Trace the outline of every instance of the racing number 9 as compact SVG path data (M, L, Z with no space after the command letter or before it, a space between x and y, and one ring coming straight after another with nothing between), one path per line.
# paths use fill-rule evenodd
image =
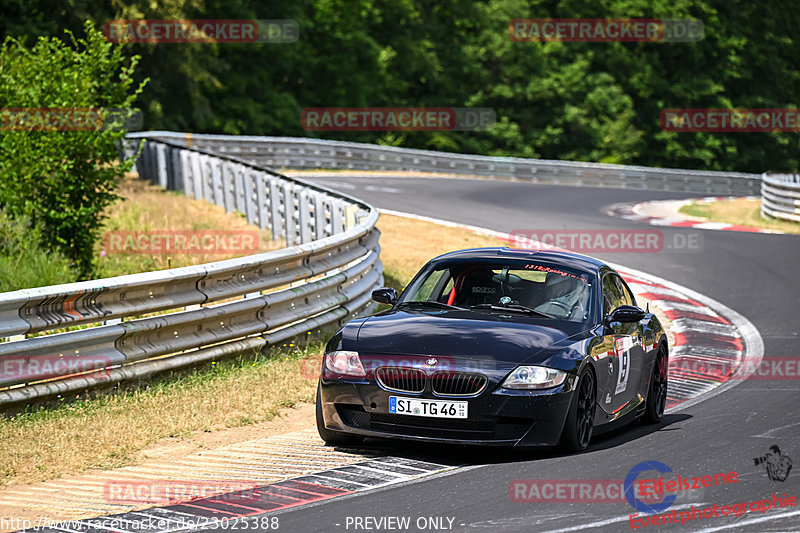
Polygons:
M630 346L626 346L631 338L625 337L624 337L614 339L615 346L615 350L619 363L619 369L618 378L615 390L615 394L618 394L626 390L630 369Z

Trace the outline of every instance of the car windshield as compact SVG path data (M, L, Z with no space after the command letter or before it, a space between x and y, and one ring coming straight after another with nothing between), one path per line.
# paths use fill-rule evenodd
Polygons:
M478 313L512 312L533 316L580 322L588 320L592 308L594 291L592 285L594 278L591 273L555 266L525 261L518 263L463 263L441 264L416 278L400 297L400 305L409 305L417 301L415 307L424 308L419 302L431 302L430 310L447 309L451 306L471 310Z

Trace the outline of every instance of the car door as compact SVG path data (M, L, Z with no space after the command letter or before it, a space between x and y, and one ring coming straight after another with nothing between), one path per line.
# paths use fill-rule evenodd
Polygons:
M605 325L606 341L613 347L608 370L610 378L607 382L607 390L603 391L603 405L616 416L632 401L636 399L641 381L644 363L644 355L641 339L641 325L637 323L610 322ZM635 305L635 300L619 275L613 272L607 272L604 276L602 282L604 317L620 305Z

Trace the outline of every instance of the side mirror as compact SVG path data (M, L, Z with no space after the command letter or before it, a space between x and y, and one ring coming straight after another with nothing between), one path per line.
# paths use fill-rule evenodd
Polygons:
M615 322L627 323L638 322L644 319L646 315L646 312L637 306L629 305L621 305L612 311L606 318L606 323Z
M396 290L392 288L381 288L373 291L372 294L372 299L376 302L383 304L392 305L392 307L396 303L398 298Z

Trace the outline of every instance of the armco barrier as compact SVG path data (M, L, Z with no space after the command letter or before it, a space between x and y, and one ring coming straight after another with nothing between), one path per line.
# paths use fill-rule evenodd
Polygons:
M201 148L217 153L224 153L276 169L322 169L429 172L514 179L536 183L642 189L720 195L755 195L759 193L761 180L758 174L689 170L550 160L468 155L348 142L303 138L234 136L180 133L159 131L142 134L131 134L128 138L136 138L143 135L188 146Z
M256 255L194 266L0 294L0 350L0 405L71 392L153 374L276 343L314 328L341 324L369 306L371 291L382 284L377 210L359 200L298 179L292 179L248 161L138 134L126 146L128 155L142 147L136 166L142 178L245 214L249 223L271 230L273 239L284 238L288 247Z
M800 174L774 174L764 173L762 177L761 191L762 203L761 211L763 216L781 219L793 222L800 222Z

